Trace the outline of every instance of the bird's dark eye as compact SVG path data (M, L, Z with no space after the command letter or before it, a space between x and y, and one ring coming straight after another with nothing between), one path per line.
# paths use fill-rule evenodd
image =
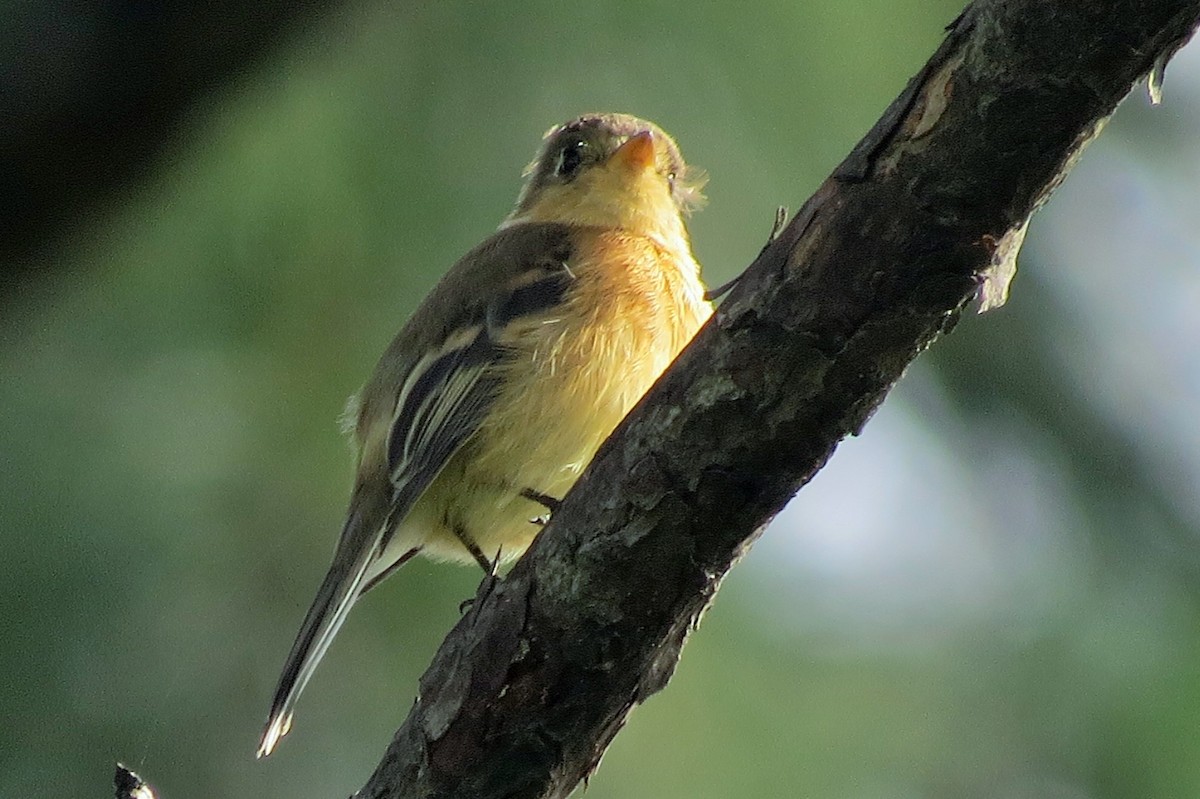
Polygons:
M560 177L569 178L575 174L583 162L584 152L587 143L581 141L577 141L566 144L559 155L555 169L555 173Z

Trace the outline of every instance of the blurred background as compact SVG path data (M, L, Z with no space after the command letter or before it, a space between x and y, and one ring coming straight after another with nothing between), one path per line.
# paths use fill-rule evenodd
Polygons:
M145 773L165 798L347 796L363 783L413 700L417 679L478 581L476 570L416 561L358 607L308 689L291 736L267 762L252 757L279 667L331 554L351 479L351 457L335 420L390 338L443 270L502 220L544 129L585 110L623 110L659 121L710 175L708 208L692 219L695 247L712 285L728 280L757 254L779 203L798 208L935 49L963 0L858 0L735 4L621 3L275 3L195 19L137 4L4 3L0 39L0 145L5 269L0 350L0 796L107 796L114 759ZM1171 63L1160 108L1136 90L1031 228L1009 305L963 323L915 364L873 420L788 507L726 584L667 689L636 711L592 780L588 797L820 797L824 799L1183 797L1200 795L1200 92L1200 51L1190 46Z

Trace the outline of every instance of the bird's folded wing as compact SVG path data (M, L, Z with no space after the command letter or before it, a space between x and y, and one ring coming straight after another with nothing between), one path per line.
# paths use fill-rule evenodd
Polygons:
M505 352L490 341L482 324L450 338L441 349L417 361L398 396L388 443L388 466L394 489L391 497L362 496L356 493L332 564L305 619L287 660L259 750L260 758L269 754L289 729L294 705L346 618L356 599L394 565L379 563L398 520L406 514L462 443L478 428L493 400L498 383L497 367ZM398 553L397 560L409 557L410 553ZM376 578L367 577L373 568Z
M441 349L420 359L407 377L397 399L388 441L388 467L391 480L396 489L394 506L402 515L436 476L454 453L479 427L495 399L500 382L499 366L504 357L504 350L492 341L483 325L476 325L457 332L447 340Z
M482 311L480 319L448 336L440 348L420 358L409 372L396 400L387 446L389 475L395 488L392 521L403 517L462 444L477 431L494 404L501 387L509 358L520 356L511 348L512 323L527 317L552 314L561 306L572 279L570 271L561 263L539 264L515 275Z

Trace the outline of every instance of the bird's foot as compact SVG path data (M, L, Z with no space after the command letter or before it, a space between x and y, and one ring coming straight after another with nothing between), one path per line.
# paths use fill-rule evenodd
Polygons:
M549 521L553 513L555 513L561 505L561 500L546 494L528 488L522 490L520 496L541 505L546 508L548 512L539 516L532 518L530 522L539 526L545 526Z

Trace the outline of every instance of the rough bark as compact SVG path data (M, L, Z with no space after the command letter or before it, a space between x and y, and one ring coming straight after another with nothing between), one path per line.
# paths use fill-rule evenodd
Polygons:
M710 323L603 448L538 541L505 579L487 587L448 637L422 679L416 703L360 797L561 797L589 774L633 707L668 682L685 640L714 596L721 580L758 531L826 461L842 438L859 430L914 357L950 327L983 286L1004 287L985 278L1012 265L1026 223L1131 87L1184 43L1200 18L1200 2L1177 0L1050 2L1043 0L978 1L950 26L947 39L878 123L775 240L764 249Z

